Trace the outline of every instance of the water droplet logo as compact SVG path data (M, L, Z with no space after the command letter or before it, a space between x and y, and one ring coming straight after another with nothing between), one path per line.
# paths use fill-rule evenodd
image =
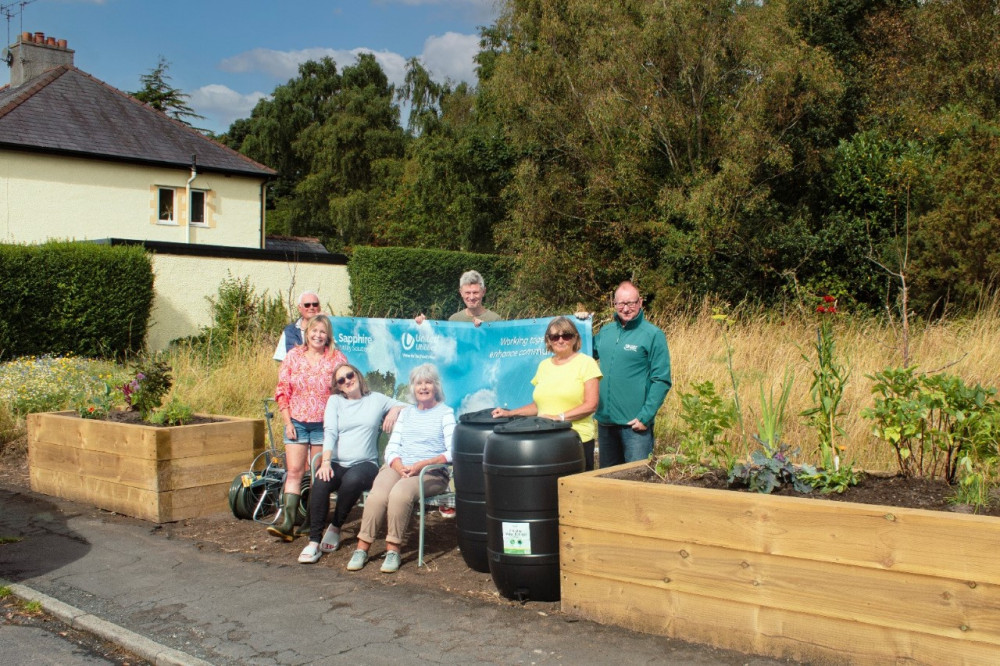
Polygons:
M401 336L401 340L402 346L404 350L408 351L412 350L414 346L416 341L414 336L411 333L407 332Z

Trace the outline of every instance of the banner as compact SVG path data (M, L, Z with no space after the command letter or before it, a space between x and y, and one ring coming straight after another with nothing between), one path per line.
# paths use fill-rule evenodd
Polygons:
M551 354L545 349L544 332L553 317L485 323L478 327L470 323L429 320L418 326L413 319L390 319L330 317L335 344L365 376L371 389L404 400L411 401L408 379L413 368L424 363L434 363L441 375L446 403L455 409L457 415L494 407L516 408L532 401L532 379L539 363ZM581 320L569 314L581 337L581 354L593 355L592 319Z

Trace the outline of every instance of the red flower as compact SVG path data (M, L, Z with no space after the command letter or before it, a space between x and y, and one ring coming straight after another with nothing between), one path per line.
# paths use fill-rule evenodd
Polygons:
M827 310L827 312L832 314L837 313L837 309L834 306L830 306Z
M836 301L836 298L830 295L827 295L823 296L823 301L826 303L832 303Z
M821 306L817 306L816 311L820 313L824 313L827 312L827 308L825 306L819 305Z
M88 412L92 413L93 412L95 411L95 407L92 406L88 408Z

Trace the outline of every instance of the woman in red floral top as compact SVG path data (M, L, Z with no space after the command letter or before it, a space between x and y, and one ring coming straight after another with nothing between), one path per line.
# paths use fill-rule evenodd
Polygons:
M283 498L282 521L266 528L269 533L286 541L292 541L300 498L301 481L310 457L322 451L324 410L331 393L331 381L335 368L348 361L333 343L331 326L328 317L320 315L312 318L306 327L303 344L292 348L281 363L275 398L284 423L285 462L287 471Z

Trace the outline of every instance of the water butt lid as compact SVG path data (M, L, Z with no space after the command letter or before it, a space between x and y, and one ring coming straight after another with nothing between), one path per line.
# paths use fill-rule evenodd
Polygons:
M459 422L469 424L487 424L491 425L504 424L510 421L510 417L493 418L491 414L494 408L485 409L466 413L459 416Z
M571 421L561 421L535 416L530 417L516 418L507 423L497 425L494 429L494 433L521 433L544 432L552 432L571 429L572 425Z

